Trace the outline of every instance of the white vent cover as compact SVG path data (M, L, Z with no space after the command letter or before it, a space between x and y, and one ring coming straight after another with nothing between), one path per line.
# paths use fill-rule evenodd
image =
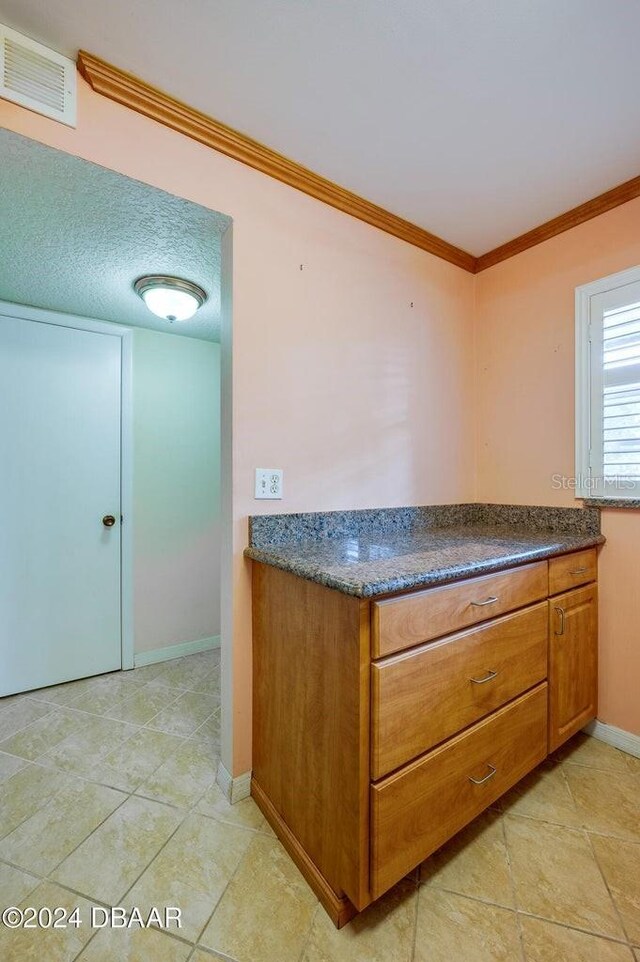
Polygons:
M6 26L0 24L0 96L13 102L73 127L76 125L76 70L74 62Z

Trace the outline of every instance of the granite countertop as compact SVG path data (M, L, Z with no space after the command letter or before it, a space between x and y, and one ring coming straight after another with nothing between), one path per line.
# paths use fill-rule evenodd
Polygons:
M469 576L482 574L604 543L597 509L526 508L498 505L456 505L405 509L384 509L368 512L335 512L251 518L251 543L245 552L246 556L354 596L370 597L413 588L426 587Z

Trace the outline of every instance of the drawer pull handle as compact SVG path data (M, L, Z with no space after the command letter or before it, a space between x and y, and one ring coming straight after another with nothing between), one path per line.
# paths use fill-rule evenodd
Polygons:
M586 572L589 570L587 566L583 566L576 569L571 570L570 573L572 575L578 575Z
M469 603L473 606L482 607L493 604L499 601L497 596L491 596L482 602L472 601Z
M554 634L558 636L564 635L565 629L565 612L563 608L555 605L554 610L560 617L560 630L554 630Z
M497 676L498 672L494 670L488 670L486 675L480 678L476 678L472 677L470 680L472 683L480 685L492 680Z
M488 781L493 778L497 771L495 767L488 763L487 763L490 771L487 775L480 779L477 779L471 776L468 776L469 781L476 785L480 785Z

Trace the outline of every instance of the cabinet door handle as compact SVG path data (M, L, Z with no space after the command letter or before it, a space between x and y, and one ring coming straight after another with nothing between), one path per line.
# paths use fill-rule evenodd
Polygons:
M473 677L469 679L472 683L480 685L492 680L498 675L498 671L492 670L488 670L486 675L480 678L475 678Z
M589 570L587 566L583 566L576 569L571 570L570 573L572 575L578 575L586 572Z
M496 603L499 599L495 596L491 596L485 600L481 602L473 601L470 602L470 605L478 607L482 607Z
M491 764L487 763L489 769L489 773L481 779L477 779L471 776L468 776L469 781L476 785L480 785L488 781L496 775L497 769L493 766Z
M554 609L556 613L560 616L560 630L555 630L554 634L558 636L563 635L565 631L565 613L564 609L558 606L555 606Z

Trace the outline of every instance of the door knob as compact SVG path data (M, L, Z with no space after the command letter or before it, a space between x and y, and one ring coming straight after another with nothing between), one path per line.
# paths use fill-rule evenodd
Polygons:
M113 527L116 522L116 518L112 515L105 515L102 520L103 525L108 528Z

